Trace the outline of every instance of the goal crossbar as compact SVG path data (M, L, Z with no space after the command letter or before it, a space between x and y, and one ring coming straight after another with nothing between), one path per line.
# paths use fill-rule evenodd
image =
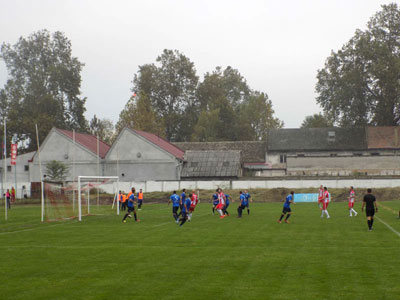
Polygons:
M117 192L119 188L119 177L117 176L78 176L78 220L81 221L82 221L82 216L81 189L81 179L116 179L117 185ZM88 212L90 212L90 203L88 200ZM119 215L119 205L117 205L117 215Z

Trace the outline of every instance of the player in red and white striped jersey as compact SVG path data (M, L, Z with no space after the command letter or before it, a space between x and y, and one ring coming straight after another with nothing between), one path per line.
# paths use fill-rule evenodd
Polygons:
M191 204L189 209L188 220L189 221L191 220L192 214L195 209L195 208L199 202L198 196L195 191L196 190L192 190L191 199Z
M327 216L327 218L330 218L329 214L327 210L328 204L329 206L330 199L330 195L327 189L327 187L324 187L324 198L322 204L322 211L321 218L323 218L325 213Z
M354 210L355 197L355 193L353 188L351 185L350 192L348 199L348 205L350 217L352 217L352 213L354 213L354 216L357 216L358 213Z
M322 185L321 185L319 190L318 199L318 204L321 211L322 209L322 205L324 198L324 189Z
M219 188L218 191L218 203L216 207L216 208L220 215L221 220L222 219L226 216L225 215L223 211L225 206L226 199L224 193L223 193L221 188Z

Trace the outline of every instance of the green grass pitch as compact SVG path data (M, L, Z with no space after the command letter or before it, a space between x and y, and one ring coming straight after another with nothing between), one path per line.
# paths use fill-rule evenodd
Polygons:
M352 218L348 217L347 203L331 203L328 209L332 219L321 219L317 204L301 203L293 205L293 214L290 219L291 224L277 223L282 207L282 203L251 203L251 215L245 212L242 219L236 218L236 202L229 208L231 216L221 220L211 213L211 204L202 203L198 206L191 222L179 227L174 223L170 206L159 204L145 204L143 210L138 212L141 223L135 223L130 218L126 224L121 223L122 216L113 215L109 207L101 207L96 216L84 217L83 222L71 221L40 224L40 208L32 206L15 206L9 213L9 222L0 221L0 299L352 299L400 299L400 236L395 232L400 232L400 221L397 217L400 201L383 202L377 216L395 231L390 229L376 218L373 232L368 232L365 215L360 212L360 202L355 205L360 215Z

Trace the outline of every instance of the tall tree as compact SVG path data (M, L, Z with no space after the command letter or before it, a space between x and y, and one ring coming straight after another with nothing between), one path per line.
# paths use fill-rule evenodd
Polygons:
M318 71L316 89L318 94L317 101L322 107L324 112L332 122L341 126L362 126L369 125L391 126L400 124L400 52L400 11L397 4L393 3L388 5L383 5L382 10L376 13L370 20L365 31L357 30L354 36L338 52L332 52L326 61L324 68Z
M60 32L49 33L46 29L34 33L26 38L21 37L15 45L3 43L1 47L0 58L4 60L8 71L9 77L3 89L0 90L0 115L7 118L8 127L10 134L17 134L18 140L23 141L27 151L36 149L35 124L38 124L40 137L42 141L51 128L55 126L66 129L75 129L81 131L87 131L87 122L84 116L86 99L80 96L81 77L80 73L83 65L77 58L72 56L71 42Z
M333 126L331 122L323 115L320 113L316 114L315 114L308 116L307 115L301 125L301 128L320 128L331 127Z
M100 119L95 115L94 115L89 124L89 132L100 140L110 145L112 144L115 138L115 133L114 126L112 121L106 118Z
M143 93L147 95L156 114L158 122L162 122L165 126L165 136L168 140L177 141L184 141L190 139L190 134L194 125L197 120L197 109L196 111L197 101L195 95L198 79L194 65L185 55L176 50L165 50L156 60L157 65L151 64L140 66L138 74L135 74L133 82L133 90L139 94Z
M127 103L124 109L120 112L119 120L116 125L117 132L120 132L124 127L128 127L153 133L164 138L165 134L165 128L163 122L157 118L157 116L152 106L148 96L143 91L139 95L133 96L130 99Z

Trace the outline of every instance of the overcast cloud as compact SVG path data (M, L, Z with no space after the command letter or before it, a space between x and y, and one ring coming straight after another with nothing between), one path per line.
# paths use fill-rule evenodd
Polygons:
M364 29L369 19L383 5L394 1L359 0L257 1L208 1L180 1L176 0L144 1L34 0L0 0L0 42L15 43L20 36L27 36L37 30L62 31L72 41L73 55L85 64L82 74L82 95L87 97L86 116L89 121L95 115L116 121L130 96L133 76L141 65L154 62L163 49L177 49L194 61L199 77L218 66L232 66L240 71L252 89L266 92L272 101L277 117L284 121L287 128L299 127L305 116L321 111L316 103L314 90L317 70L321 68L332 50L336 50L351 38L357 28ZM0 61L0 87L4 86L7 76L4 62Z

